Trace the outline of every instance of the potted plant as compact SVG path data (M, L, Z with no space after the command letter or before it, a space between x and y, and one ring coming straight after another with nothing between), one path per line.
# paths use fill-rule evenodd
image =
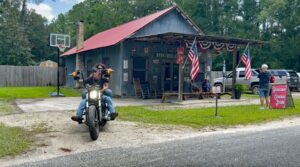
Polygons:
M241 97L241 95L246 89L246 85L240 84L235 84L234 87L235 98L238 99L242 98Z

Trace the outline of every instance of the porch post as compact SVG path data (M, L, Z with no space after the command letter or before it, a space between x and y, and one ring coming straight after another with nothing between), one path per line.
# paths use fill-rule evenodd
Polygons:
M232 94L231 98L234 99L236 99L234 86L236 83L236 72L237 74L236 69L238 63L239 57L239 52L237 49L236 53L232 52L233 56L233 60L232 73Z
M183 71L182 66L184 65L180 64L179 65L179 77L178 92L178 101L181 102L183 98Z
M211 84L213 83L212 78L212 55L210 50L208 50L207 53L206 68L206 78L209 82Z

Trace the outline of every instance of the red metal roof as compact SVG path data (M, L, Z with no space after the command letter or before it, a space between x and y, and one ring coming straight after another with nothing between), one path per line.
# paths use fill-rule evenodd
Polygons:
M83 48L79 49L78 51L76 47L75 47L69 50L62 55L63 56L70 55L90 50L114 45L125 39L129 37L139 30L155 20L161 16L167 13L176 7L177 6L173 6L166 9L159 11L155 13L127 23L121 25L107 30L99 33L84 41Z

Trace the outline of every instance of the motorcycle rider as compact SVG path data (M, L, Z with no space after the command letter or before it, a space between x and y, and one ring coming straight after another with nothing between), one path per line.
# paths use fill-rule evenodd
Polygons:
M106 65L102 64L99 63L92 68L92 72L91 76L87 78L84 82L84 84L93 85L99 85L101 89L100 91L103 93L102 98L103 102L106 103L109 111L109 115L112 121L113 120L118 116L118 114L115 110L112 100L112 92L110 88L109 90L109 82L108 78L102 77L101 78L102 75L101 74L102 70L106 69ZM77 109L76 116L72 116L71 119L79 123L82 123L83 120L82 115L83 117L83 113L86 108L86 99L85 94L87 93L83 93L83 98L79 105Z

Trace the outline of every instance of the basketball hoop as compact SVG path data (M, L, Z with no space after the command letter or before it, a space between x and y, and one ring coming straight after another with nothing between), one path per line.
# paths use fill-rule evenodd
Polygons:
M60 52L64 52L66 48L64 44L58 44L58 46L57 46Z
M52 33L50 35L50 39L49 43L51 47L56 47L61 51L59 52L64 52L66 48L70 48L70 35L66 34L62 34Z

